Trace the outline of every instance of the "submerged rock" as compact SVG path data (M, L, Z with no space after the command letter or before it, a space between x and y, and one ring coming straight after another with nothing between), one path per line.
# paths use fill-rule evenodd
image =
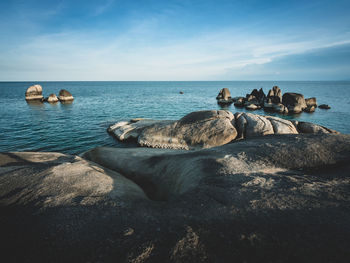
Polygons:
M25 99L28 101L43 101L42 89L41 85L32 85L34 86L30 86L26 91L25 95Z
M74 100L74 98L70 92L64 89L62 89L61 91L60 89L59 96L59 100L62 102L70 102Z
M332 108L328 105L326 104L323 104L319 105L319 108L322 109L328 109Z

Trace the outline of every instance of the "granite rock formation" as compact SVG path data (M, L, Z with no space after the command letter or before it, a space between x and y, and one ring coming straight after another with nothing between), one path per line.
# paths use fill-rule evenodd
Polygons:
M9 262L215 262L350 262L350 230L349 226L350 178L350 135L334 134L288 134L258 137L208 149L193 151L141 148L118 148L100 147L83 154L83 158L53 153L2 153L0 159L0 240L2 244L2 258Z
M43 101L42 88L40 85L33 85L28 88L25 93L25 99L28 101Z

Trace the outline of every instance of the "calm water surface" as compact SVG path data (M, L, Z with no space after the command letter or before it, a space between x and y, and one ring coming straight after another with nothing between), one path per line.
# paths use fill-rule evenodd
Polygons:
M220 82L40 82L0 82L0 151L56 151L66 153L77 154L98 146L108 146L125 147L106 133L107 126L117 121L137 117L157 119L177 119L192 111L222 108L216 102L216 97L220 89L226 87L230 89L232 96L243 96L256 88L263 87L266 94L272 86L277 85L285 92L295 92L304 94L305 98L315 96L319 104L325 103L331 106L331 110L316 109L316 113L283 116L283 118L314 122L345 133L350 133L350 82L270 82L264 81L238 82L234 81ZM37 105L26 103L24 96L26 89L32 84L40 84L43 88L43 94L46 98L51 92L58 95L59 89L68 89L76 99L72 104L51 104L45 103ZM226 108L233 112L246 110L236 108L232 105ZM278 115L260 110L254 112L260 114ZM178 92L183 91L183 96Z

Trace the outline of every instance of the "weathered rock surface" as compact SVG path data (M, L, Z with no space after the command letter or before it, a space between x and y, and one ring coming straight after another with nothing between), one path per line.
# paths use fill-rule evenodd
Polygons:
M26 91L25 95L25 99L28 101L43 101L42 89L41 85L32 85L34 86L30 86Z
M299 129L297 124L293 124L290 121L275 117L266 116L262 116L250 113L236 113L234 116L231 112L222 110L218 111L202 111L190 113L178 121L167 120L163 121L144 119L136 119L118 122L108 128L108 132L115 136L119 141L132 141L136 142L141 146L156 148L183 149L187 150L191 149L208 148L226 144L236 139L245 139L272 134L286 134L307 133L319 133L324 130L329 131L326 133L339 133L330 129L311 123L302 123ZM254 107L253 104L245 108Z
M266 116L266 119L270 121L273 127L274 134L298 134L298 132L296 128L293 124L293 123L287 120L275 117L270 116Z
M270 134L274 134L273 128L271 124L266 118L262 116L249 113L244 113L240 115L239 116L236 121L237 124L238 138L249 138L261 136Z
M317 134L332 133L340 133L338 132L333 130L316 124L308 122L298 122L297 127L300 133L313 133Z
M282 103L282 93L281 89L277 86L273 86L273 87L268 93L267 98L271 100L270 104L271 103L277 104Z
M221 89L217 97L216 98L219 104L229 104L233 103L233 99L232 101L231 96L229 89L228 88L225 88Z
M234 117L232 113L228 111L218 110L220 111L199 111L188 114L178 121L167 123L156 123L143 129L138 138L139 145L155 148L189 149L196 148L206 148L223 145L233 140L237 135L236 129L232 123Z
M282 104L286 106L287 107L289 112L295 113L299 113L307 107L304 97L302 94L294 93L284 93L282 99Z
M59 100L62 102L70 102L74 100L74 98L70 92L64 89L62 89L61 91L60 89L59 96Z
M2 244L2 258L9 262L264 262L350 262L350 230L349 226L350 210L350 180L348 172L350 168L350 135L318 134L266 136L237 142L214 148L196 151L187 151L141 148L97 148L84 154L90 161L86 161L78 157L52 153L18 153L2 154L0 160L0 240Z
M59 100L55 94L50 94L48 98L47 98L44 100L50 103L55 103L59 101Z

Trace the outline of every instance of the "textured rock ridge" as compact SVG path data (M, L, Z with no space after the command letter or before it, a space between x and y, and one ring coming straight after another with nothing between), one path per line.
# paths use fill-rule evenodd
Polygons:
M300 121L299 125L294 125L291 121L276 117L265 116L249 113L236 113L234 116L231 112L223 110L216 111L203 111L193 112L176 121L160 121L143 119L139 120L125 121L118 122L108 128L108 132L112 134L120 141L135 141L141 146L154 148L187 149L209 148L226 144L238 139L247 139L255 137L276 134L320 133L338 133L335 131L319 125Z

